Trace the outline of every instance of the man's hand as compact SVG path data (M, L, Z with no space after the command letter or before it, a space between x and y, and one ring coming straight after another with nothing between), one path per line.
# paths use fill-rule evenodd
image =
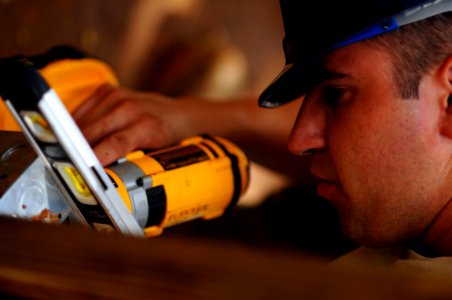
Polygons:
M90 144L94 146L94 151L102 164L107 165L135 149L148 149L165 147L176 143L185 137L196 133L193 127L194 122L188 120L191 111L185 101L176 101L154 93L142 93L122 88L115 88L105 84L86 100L73 114L76 121Z

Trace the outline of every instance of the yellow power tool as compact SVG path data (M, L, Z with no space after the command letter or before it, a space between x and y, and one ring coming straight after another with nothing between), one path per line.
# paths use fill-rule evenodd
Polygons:
M211 219L233 209L248 185L248 159L236 145L225 139L208 135L200 135L183 140L179 145L151 152L139 151L131 153L106 169L100 165L66 109L72 110L98 86L104 83L117 84L111 70L102 63L91 59L60 59L37 71L36 65L23 58L9 58L0 62L4 75L0 74L0 93L12 117L0 105L0 112L4 117L3 129L12 130L22 129L37 156L34 162L28 157L29 169L22 167L15 176L0 176L0 214L34 219L45 211L56 217L58 223L69 219L101 231L116 231L137 236L151 237L160 234L164 228L197 218ZM23 151L24 147L16 142L10 145L1 145L2 157L12 157L15 150ZM72 80L81 74L81 80ZM60 97L66 107L61 104Z
M233 208L241 195L245 190L248 182L248 162L242 151L226 139L204 135L183 140L180 145L149 153L139 151L131 153L117 164L105 169L129 209L148 237L160 234L163 228L200 217L209 219L221 216L224 212Z

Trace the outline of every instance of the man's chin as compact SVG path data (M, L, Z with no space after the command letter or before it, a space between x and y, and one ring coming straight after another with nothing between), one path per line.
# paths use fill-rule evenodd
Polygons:
M370 230L364 226L357 224L353 224L349 222L343 222L344 218L340 216L340 220L341 228L345 237L358 245L370 248L383 248L395 246L397 245L399 241L396 241L374 230ZM347 220L347 218L344 219Z

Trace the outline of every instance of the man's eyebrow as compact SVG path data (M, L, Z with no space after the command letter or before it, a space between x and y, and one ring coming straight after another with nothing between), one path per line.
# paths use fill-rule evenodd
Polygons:
M307 93L314 88L326 83L332 80L337 80L349 78L357 78L353 74L332 69L325 66L321 64L317 64L311 68L310 73L311 74L307 82L306 87Z
M323 67L318 70L319 78L318 76L319 82L321 82L334 79L339 79L353 77L353 75L348 73L336 71Z

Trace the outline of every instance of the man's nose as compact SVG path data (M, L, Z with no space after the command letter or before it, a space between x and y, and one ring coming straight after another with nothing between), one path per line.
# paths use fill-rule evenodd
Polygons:
M327 145L326 140L326 110L320 101L308 97L305 100L299 112L288 142L288 149L293 153L299 155L307 155L325 149Z

